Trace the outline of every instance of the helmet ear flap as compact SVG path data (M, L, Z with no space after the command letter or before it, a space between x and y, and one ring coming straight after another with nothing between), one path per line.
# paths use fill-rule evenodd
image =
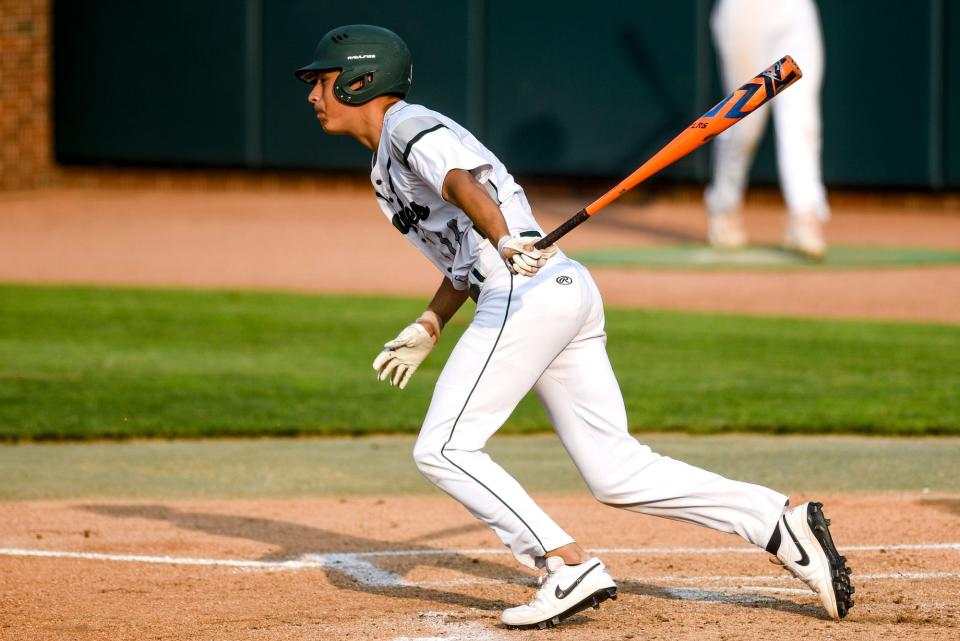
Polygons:
M349 103L354 103L357 94L362 92L364 88L373 83L375 71L364 70L358 72L350 73L350 75L345 71L339 75L335 83L335 94L342 102Z

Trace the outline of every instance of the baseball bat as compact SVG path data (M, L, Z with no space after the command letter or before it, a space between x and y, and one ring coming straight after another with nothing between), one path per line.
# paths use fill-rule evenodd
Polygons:
M800 78L803 75L791 56L787 55L754 77L701 116L631 174L602 196L578 212L534 245L539 250L552 244L628 191L648 178L701 146L751 113Z

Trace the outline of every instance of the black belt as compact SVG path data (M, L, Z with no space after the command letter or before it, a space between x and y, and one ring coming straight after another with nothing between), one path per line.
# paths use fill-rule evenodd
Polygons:
M473 283L469 283L469 295L474 302L477 302L480 294L481 289L480 285ZM485 277L475 268L472 268L471 273L481 284L485 281Z

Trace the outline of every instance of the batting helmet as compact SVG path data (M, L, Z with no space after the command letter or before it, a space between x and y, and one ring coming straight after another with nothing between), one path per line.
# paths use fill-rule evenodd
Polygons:
M388 29L370 25L350 25L336 28L324 35L317 45L311 63L295 71L295 77L309 84L315 84L320 71L341 70L334 84L334 94L342 102L349 104L362 104L378 96L386 94L398 94L403 97L409 92L412 81L412 65L410 51L401 38Z

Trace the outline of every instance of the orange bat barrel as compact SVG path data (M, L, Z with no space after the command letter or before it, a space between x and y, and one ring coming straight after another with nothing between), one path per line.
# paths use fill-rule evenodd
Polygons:
M802 73L789 54L770 66L716 105L691 124L646 162L609 191L573 216L559 227L536 243L535 247L541 249L548 246L628 191L659 171L698 148L754 111L801 77Z

